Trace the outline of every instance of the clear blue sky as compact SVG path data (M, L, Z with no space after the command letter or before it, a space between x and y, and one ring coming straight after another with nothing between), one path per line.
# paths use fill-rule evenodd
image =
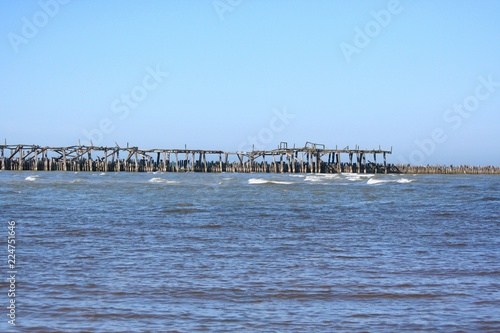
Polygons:
M413 164L500 164L500 1L335 1L283 0L131 1L5 0L0 2L0 138L2 142L63 146L92 142L101 145L132 145L144 148L178 148L240 150L252 147L273 149L282 141L301 146L310 141L338 147L393 148L394 153L388 160L395 163L408 161Z

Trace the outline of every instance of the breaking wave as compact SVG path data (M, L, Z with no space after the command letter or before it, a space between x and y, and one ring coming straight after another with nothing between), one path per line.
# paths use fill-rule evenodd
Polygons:
M267 184L273 184L288 185L293 184L293 182L281 181L276 181L259 178L252 178L248 180L248 184L254 185Z
M179 183L178 181L174 181L161 178L157 177L153 178L152 178L148 181L151 183L160 183L171 184L175 184Z
M367 182L367 184L372 185L379 185L385 183L409 183L413 181L409 179L403 178L395 180L379 179L370 178Z

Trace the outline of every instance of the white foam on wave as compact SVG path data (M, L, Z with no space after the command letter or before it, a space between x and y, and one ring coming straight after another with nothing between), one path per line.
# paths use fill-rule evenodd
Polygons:
M315 175L310 175L304 176L304 181L317 182L322 182L328 180L339 179L340 176L337 174L313 174Z
M386 183L394 182L394 180L390 180L376 179L370 178L367 182L367 184L371 185L375 185L379 184Z
M361 177L357 176L350 176L346 177L347 180L352 181L356 181L361 180Z
M403 184L412 182L413 180L408 179L404 178L399 179L395 180L391 179L392 180L382 179L378 179L370 178L367 182L367 184L372 185L379 185L385 183L398 183Z
M346 180L353 181L357 181L361 180L365 178L371 178L375 176L372 174L367 174L349 173L343 173L341 174Z
M342 176L347 177L356 177L363 178L361 177L368 178L374 177L374 174L369 174L353 173L341 173Z
M161 178L157 177L153 178L152 178L148 181L151 183L160 183L171 184L175 184L179 183L178 181L174 181Z
M325 178L316 176L316 175L312 176L306 176L304 179L304 181L315 182L321 182L325 180Z
M24 179L27 181L35 181L40 177L37 175L33 175L35 176L29 176Z
M344 173L340 173L340 175L348 177L349 176L356 176L370 178L374 176L374 174L355 173L350 173L342 172ZM336 175L338 174L333 174Z
M254 185L267 184L273 184L288 185L293 184L293 182L279 181L268 180L260 178L252 178L248 180L248 184Z
M306 175L299 174L299 175L290 174L289 177L302 178L306 178Z

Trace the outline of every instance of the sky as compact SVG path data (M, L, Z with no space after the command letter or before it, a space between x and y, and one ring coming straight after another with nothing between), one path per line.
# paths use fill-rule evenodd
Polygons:
M325 144L327 148L335 148L394 149L387 162L419 165L438 164L500 165L500 1L430 1L392 0L388 1L282 0L189 0L153 1L1 0L0 9L0 142L10 144L35 144L43 146L70 146L80 144L102 146L137 146L141 148L180 148L246 151L253 149L275 149L282 141L300 148L309 142Z

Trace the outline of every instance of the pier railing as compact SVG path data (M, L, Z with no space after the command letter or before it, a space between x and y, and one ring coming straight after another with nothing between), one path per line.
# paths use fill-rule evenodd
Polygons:
M277 149L271 150L256 150L245 152L228 152L216 150L172 149L141 149L137 147L108 147L86 146L52 147L19 144L13 145L0 145L0 170L62 171L117 172L246 172L289 173L336 173L343 172L366 173L379 173L398 172L396 167L387 164L387 154L391 154L393 150L349 148L337 149L328 149L323 145L312 144L308 142L304 148L288 148L287 143L281 143ZM382 155L382 163L377 163L377 155Z

